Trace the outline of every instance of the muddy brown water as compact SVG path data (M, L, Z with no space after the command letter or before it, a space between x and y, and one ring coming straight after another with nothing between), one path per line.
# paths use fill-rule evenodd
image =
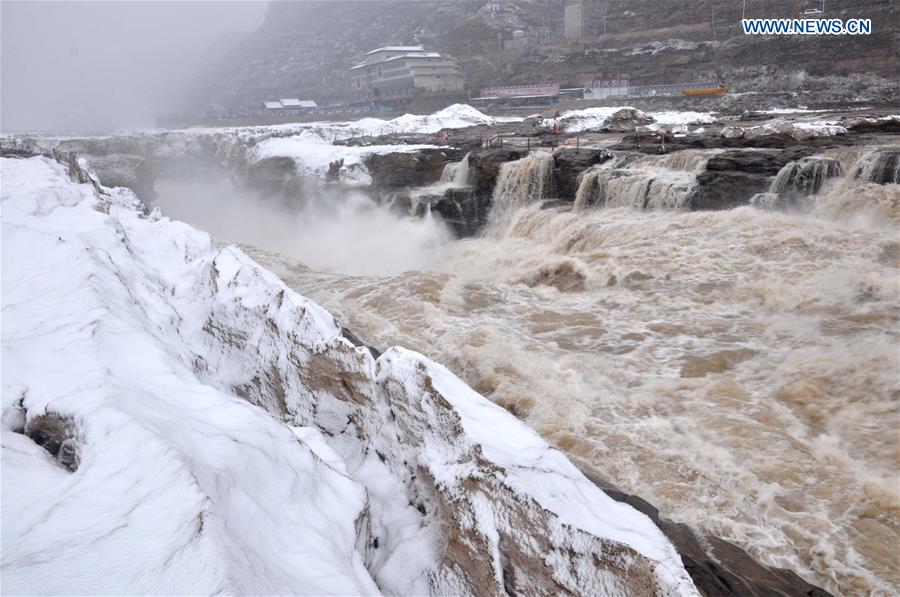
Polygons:
M293 259L250 249L255 258L282 276L291 287L323 304L364 340L376 346L404 345L442 362L480 392L512 411L565 451L587 461L617 485L652 501L665 515L736 542L766 564L793 569L812 582L839 594L895 594L900 582L895 548L900 540L900 440L898 235L889 210L896 211L900 189L884 187L877 192L892 193L887 217L848 217L847 208L823 203L824 217L763 212L748 207L722 212L642 212L625 209L600 209L580 212L518 207L503 226L482 238L450 243L431 254L429 269L379 276L352 276L298 269Z

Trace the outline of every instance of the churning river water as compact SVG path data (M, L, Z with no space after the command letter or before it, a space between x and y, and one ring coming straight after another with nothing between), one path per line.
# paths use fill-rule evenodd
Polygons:
M396 344L417 350L444 364L484 395L509 409L576 460L586 464L618 486L655 504L663 515L736 542L766 564L795 570L808 580L838 594L896 594L900 583L896 549L900 541L900 292L899 185L873 186L862 200L859 191L822 198L814 213L792 215L746 207L717 212L643 211L627 207L546 209L526 196L543 177L538 162L518 171L522 184L501 178L504 196L495 195L496 216L481 238L422 245L410 272L355 275L306 269L303 260L248 246L251 255L301 293L320 302L366 342L380 348ZM875 210L857 209L862 201Z

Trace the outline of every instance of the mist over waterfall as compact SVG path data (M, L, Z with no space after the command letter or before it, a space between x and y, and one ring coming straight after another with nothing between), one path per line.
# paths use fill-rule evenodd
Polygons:
M174 177L160 179L155 186L159 196L154 201L164 215L187 222L209 232L218 241L246 244L290 257L315 270L357 275L388 275L408 270L429 268L435 252L452 240L454 236L439 219L410 217L379 204L363 192L351 190L327 189L314 186L308 197L291 199L269 197L251 189L237 188L227 179L208 177Z

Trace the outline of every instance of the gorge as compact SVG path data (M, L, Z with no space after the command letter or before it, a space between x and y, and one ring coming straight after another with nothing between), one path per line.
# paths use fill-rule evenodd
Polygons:
M215 405L232 394L261 409L250 416L278 446L288 441L276 422L287 422L321 476L358 516L326 519L341 532L334 556L356 586L307 590L363 592L614 592L627 585L640 594L825 594L890 594L900 581L891 549L898 536L896 415L900 195L896 115L770 115L770 123L740 120L688 123L686 135L656 117L665 145L640 145L636 128L615 124L634 113L611 111L586 132L528 135L525 123L456 106L428 117L227 129L198 129L88 138L4 137L4 234L36 234L48 242L44 268L62 274L54 243L86 249L97 263L144 263L116 308L92 294L84 302L127 321L178 358L178 378L216 388ZM36 374L23 365L21 390L4 410L4 421L35 438L43 405L33 387ZM78 471L94 465L92 446L117 423L70 405L82 419ZM238 505L200 476L198 484L214 505L183 510L213 530ZM268 585L245 575L211 577L196 586L296 591L288 577L272 573ZM19 256L4 247L4 293L39 295L42 287L6 285ZM68 188L62 169L40 154L54 154L96 184ZM101 275L86 265L46 288L74 287ZM158 448L188 454L196 432L185 425L184 439ZM101 363L120 380L136 373L126 360ZM130 295L160 307L142 315L124 309ZM20 442L11 446L22 460L44 458ZM204 451L190 470L222 465ZM71 232L60 218L70 210L84 226ZM132 422L154 437L143 413L128 412ZM612 532L616 516L628 520L627 538ZM129 391L146 392L151 380L134 378ZM102 320L66 323L100 331L102 341ZM515 533L526 522L539 547ZM175 219L211 233L219 247ZM23 195L31 177L50 182ZM483 147L500 134L504 147Z

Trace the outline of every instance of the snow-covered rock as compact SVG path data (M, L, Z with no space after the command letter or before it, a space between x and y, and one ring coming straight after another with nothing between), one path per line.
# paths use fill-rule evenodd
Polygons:
M372 182L363 161L373 154L412 153L441 146L425 144L347 144L353 139L393 134L435 134L444 129L456 129L507 122L522 122L522 118L489 116L466 104L455 104L429 115L406 114L391 120L368 118L352 121L314 122L258 126L142 131L106 136L76 138L24 135L0 135L0 146L9 149L45 154L53 149L75 152L87 159L89 167L109 186L127 186L142 193L142 198L153 197L153 169L160 163L195 159L218 163L240 174L259 162L274 157L285 157L294 160L297 175L323 177L332 163L341 162L336 179L348 186L367 186Z
M252 160L260 160L272 157L288 157L294 159L297 166L298 173L316 176L323 176L333 162L342 161L341 174L351 175L353 171L362 168L365 158L374 154L399 153L413 153L426 149L439 149L440 146L416 144L354 146L336 145L324 139L316 133L303 132L298 135L286 137L271 137L256 144L253 150Z
M427 134L436 133L443 129L458 129L481 125L491 125L507 122L520 122L524 119L517 117L496 117L486 115L470 105L464 104L455 104L430 115L418 115L406 114L391 120L385 121L369 118L358 121L352 126L361 133L377 135L404 133L414 133Z
M697 593L675 550L648 518L597 489L563 456L513 416L474 392L445 368L416 353L393 347L376 359L367 348L350 344L329 312L291 290L234 246L218 250L207 235L154 213L147 217L131 193L118 188L99 196L92 185L72 183L61 166L45 158L2 160L3 275L2 280L2 557L4 592L23 593L460 594L546 593L691 595Z
M658 130L670 132L687 132L689 125L704 125L713 124L717 122L715 115L709 112L683 111L667 111L665 112L654 112L650 114L654 121L650 126Z
M648 113L629 106L618 106L614 107L596 107L563 112L558 118L545 121L544 126L549 127L559 122L565 132L577 132L606 130L621 131L630 131L645 125L651 131L665 131L686 130L687 125L698 124L712 124L716 122L716 116L709 112L681 111L672 111Z
M629 106L619 107L597 107L563 112L558 118L543 122L548 127L558 122L563 130L567 132L579 132L595 130L615 130L619 131L632 130L637 126L650 124L655 121L649 114Z
M760 125L748 127L732 126L723 128L721 135L726 138L741 138L752 139L774 135L785 135L799 141L804 141L812 138L833 136L847 134L847 129L843 126L834 122L819 121L801 122L788 122L776 121Z

